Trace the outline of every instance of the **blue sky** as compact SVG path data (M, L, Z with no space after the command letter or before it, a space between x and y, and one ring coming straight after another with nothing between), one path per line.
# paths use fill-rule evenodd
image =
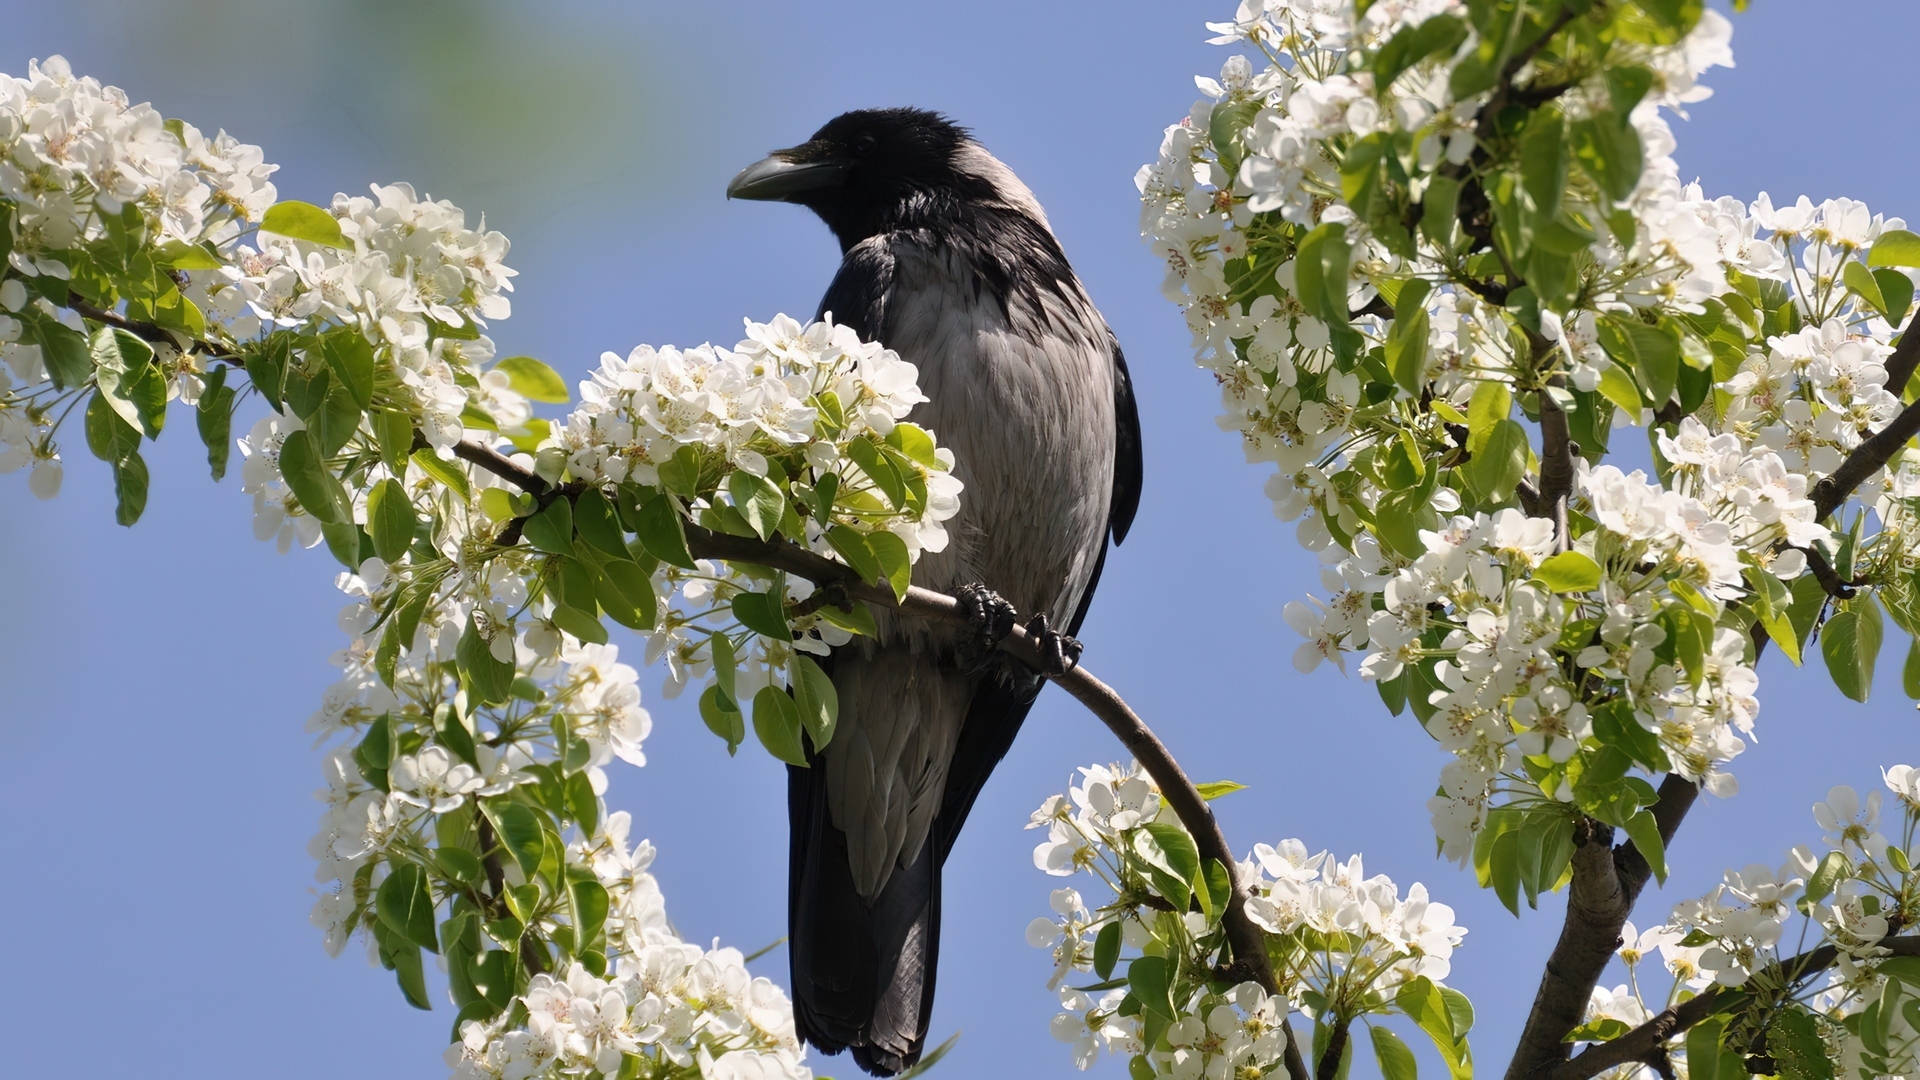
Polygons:
M1559 921L1557 897L1517 921L1434 852L1423 806L1444 757L1408 718L1391 718L1359 679L1295 673L1281 605L1315 585L1313 562L1269 512L1257 469L1213 423L1217 401L1138 236L1133 174L1224 58L1200 24L1231 15L1231 2L734 3L722 5L246 0L0 0L0 71L55 52L167 113L263 145L283 196L314 201L400 179L486 216L514 240L515 315L494 329L504 354L532 353L576 379L608 348L737 339L741 317L811 312L838 259L825 227L794 206L726 203L722 188L737 169L848 107L912 104L941 109L967 125L1032 186L1132 361L1145 431L1148 485L1133 536L1111 561L1086 631L1086 663L1128 697L1196 776L1251 785L1217 805L1235 847L1294 836L1430 890L1471 929L1451 979L1479 1005L1482 1071L1504 1065ZM357 951L329 961L307 921L318 758L301 726L333 672L336 567L323 550L282 556L253 540L238 483L210 484L188 424L179 424L149 456L155 478L147 518L131 531L113 526L110 478L74 438L63 496L37 504L19 476L0 479L1 928L0 1012L14 1025L6 1072L22 1075L195 1077L243 1072L285 1078L438 1076L451 1008L416 1013ZM1715 195L1854 196L1889 214L1912 214L1911 56L1920 8L1887 0L1762 0L1734 22L1738 69L1708 74L1717 93L1678 128L1681 168ZM1050 691L979 803L949 865L936 1039L965 1032L942 1075L1057 1076L1072 1068L1048 1031L1047 960L1021 938L1057 883L1032 869L1026 815L1079 765L1120 756L1110 735L1066 697ZM616 766L610 797L656 845L670 913L686 937L755 949L783 935L786 834L782 776L760 752L729 758L690 708L648 692L656 723L644 770ZM1920 759L1913 706L1899 696L1895 641L1871 705L1846 703L1818 670L1795 672L1774 653L1764 662L1760 742L1738 761L1741 796L1699 806L1675 845L1676 878L1643 902L1642 926L1734 867L1818 838L1806 809L1834 783L1878 784L1878 765ZM785 955L756 965L784 983ZM848 1076L846 1060L814 1060L822 1072Z

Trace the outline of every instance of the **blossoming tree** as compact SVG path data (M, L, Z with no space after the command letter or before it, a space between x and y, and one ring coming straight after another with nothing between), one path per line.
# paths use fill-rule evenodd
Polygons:
M1895 809L1839 786L1816 811L1826 850L1798 847L1783 868L1745 867L1644 934L1626 920L1698 793L1733 794L1732 763L1755 729L1760 651L1822 663L1843 693L1864 701L1887 624L1920 631L1920 558L1907 519L1920 497L1913 312L1920 236L1851 202L1711 200L1678 180L1665 111L1705 96L1697 77L1729 59L1729 23L1694 0L1246 0L1214 40L1234 51L1140 176L1144 228L1250 458L1276 464L1267 494L1324 566L1321 595L1287 605L1301 671L1348 664L1452 755L1430 804L1439 849L1512 908L1565 888L1569 907L1508 1076L1882 1076L1920 1072L1920 771L1887 768ZM563 421L535 417L531 403L569 402L565 380L538 359L496 356L486 326L510 313L506 238L399 183L322 206L279 199L260 149L164 116L54 58L0 81L0 465L45 499L59 492L63 440L110 463L120 524L142 516L149 474L139 449L190 410L217 479L236 445L259 539L327 551L342 565L341 675L308 723L325 741L326 810L309 849L327 883L312 916L332 953L358 938L416 1008L432 1005L425 954L434 954L455 1013L446 1060L457 1077L809 1077L785 997L731 948L701 949L676 935L629 815L605 810L612 759L641 766L650 720L608 624L634 632L731 752L750 742L796 766L834 737L835 691L814 657L874 629L872 608L958 621L957 603L909 583L964 498L949 451L909 419L921 396L912 364L830 322L750 321L739 344L604 355ZM1083 1069L1105 1051L1127 1056L1131 1076L1340 1078L1362 1052L1391 1080L1416 1075L1409 1037L1429 1040L1455 1080L1472 1076L1472 1004L1446 982L1462 930L1445 904L1292 839L1232 848L1207 807L1235 784L1194 785L1118 694L1081 668L1057 680L1118 734L1134 763L1095 767L1033 814L1039 869L1074 881L1028 929L1064 1006L1051 1025ZM1617 951L1633 978L1613 991L1597 985ZM1920 644L1904 682L1920 698ZM1038 660L1019 630L1002 647Z

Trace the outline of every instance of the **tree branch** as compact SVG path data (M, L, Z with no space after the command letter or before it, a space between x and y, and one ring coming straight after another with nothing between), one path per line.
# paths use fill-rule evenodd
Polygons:
M1721 987L1714 985L1685 1002L1667 1009L1621 1037L1592 1045L1576 1057L1541 1075L1547 1080L1586 1080L1612 1067L1663 1052L1665 1042L1713 1016ZM1754 980L1765 974L1776 974L1782 985L1792 985L1832 966L1840 956L1836 947L1828 943L1771 966L1767 973L1755 973ZM1877 944L1896 956L1920 956L1920 936L1888 937Z
M1568 417L1555 400L1550 387L1543 387L1536 394L1542 440L1539 489L1534 500L1536 514L1552 518L1559 552L1569 550L1572 542L1568 521L1568 503L1572 493L1574 474L1573 460L1575 448L1570 436Z
M1561 933L1550 955L1520 1040L1505 1076L1515 1080L1543 1073L1565 1059L1570 1049L1564 1037L1582 1022L1590 995L1620 943L1622 928L1651 875L1651 867L1629 841L1609 849L1612 829L1588 818L1583 823L1589 834L1575 849L1567 912ZM1699 793L1696 783L1672 773L1663 780L1653 811L1663 844L1669 842Z

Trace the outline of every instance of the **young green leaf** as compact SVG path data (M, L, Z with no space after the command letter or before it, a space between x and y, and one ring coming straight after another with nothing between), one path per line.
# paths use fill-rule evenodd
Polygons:
M375 908L378 918L394 933L423 949L438 953L439 947L436 935L436 920L425 874L421 867L411 862L398 862L377 891Z
M494 369L506 374L513 389L531 400L545 403L560 404L568 402L570 398L566 383L556 371L546 364L530 356L514 356L499 360Z
M344 248L351 246L342 233L338 220L326 210L308 203L289 200L276 203L268 208L261 221L260 231L329 247Z
M757 692L752 705L754 730L763 746L777 759L792 765L805 767L808 763L801 741L802 727L798 710L793 700L785 691L773 686L764 686Z
M1398 1036L1382 1025L1372 1024L1369 1028L1373 1049L1384 1080L1417 1080L1417 1062L1412 1052Z
M376 485L369 494L367 506L367 528L373 542L375 554L390 564L400 560L412 544L419 524L417 515L401 484L396 479L388 478Z
M1601 569L1590 556L1575 550L1568 550L1554 555L1543 561L1535 571L1535 578L1555 593L1573 593L1586 592L1598 588L1601 578Z

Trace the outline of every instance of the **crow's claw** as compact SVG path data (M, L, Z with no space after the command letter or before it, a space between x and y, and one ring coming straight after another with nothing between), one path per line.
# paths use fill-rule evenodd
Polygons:
M1040 673L1048 677L1057 678L1065 675L1076 667L1083 651L1083 646L1076 638L1053 631L1045 613L1036 613L1025 626L1026 633L1034 637L1043 661Z
M1011 604L980 583L960 586L954 593L962 614L972 626L972 637L968 643L971 650L983 659L992 654L1002 640L1012 632L1017 620L1017 612Z

